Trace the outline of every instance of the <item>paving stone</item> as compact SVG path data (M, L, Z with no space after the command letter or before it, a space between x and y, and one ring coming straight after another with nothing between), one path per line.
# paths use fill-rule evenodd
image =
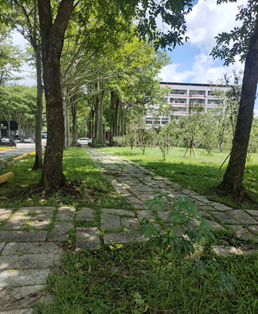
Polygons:
M120 219L118 216L110 215L106 214L102 214L101 219L101 228L108 229L119 229L121 228Z
M0 253L4 247L6 243L4 242L0 242Z
M228 215L223 212L212 212L212 214L216 216L216 217L222 221L222 223L238 224L238 222L237 221L233 219Z
M242 210L232 210L230 213L231 216L240 223L243 224L258 224L258 221L253 218L246 213Z
M11 255L20 254L18 255L27 254L56 254L58 253L60 248L54 243L50 242L35 242L19 243L14 242L14 243L7 243L2 253L4 256L7 255Z
M10 209L6 209L0 208L0 222L6 221L10 215L11 215L13 211Z
M91 250L98 249L100 246L100 240L98 236L98 229L95 227L89 227L91 228L83 227L79 227L81 228L77 228L77 234L76 247L76 251L83 250L81 249Z
M49 206L42 206L38 207L23 207L19 208L16 212L16 214L42 214L44 213L53 214L55 207Z
M29 225L32 227L42 228L46 227L51 223L51 219L53 216L54 215L46 214L40 214L36 215L36 216L32 218L32 222Z
M31 220L31 216L14 216L5 224L4 229L18 229L23 227L27 225L26 222L30 220Z
M36 314L35 311L35 309L31 308L27 309L29 308L25 309L19 309L8 311L4 311L2 312L1 310L0 314Z
M84 208L81 208L79 212L78 211L76 219L78 220L91 221L91 222L95 221L95 216L94 211L93 209L82 207Z
M153 211L147 210L138 210L137 213L139 221L140 221L144 218L146 218L153 221L154 219L155 221L155 217L153 213L151 212Z
M138 205L142 205L144 203L137 198L135 197L126 197L127 201L131 204L137 207Z
M258 210L246 210L247 212L254 216L258 216Z
M169 216L170 212L168 211L164 212L166 211L159 211L158 214L159 218L160 217L163 222L167 222L170 221Z
M56 221L72 221L74 217L75 212L75 208L73 207L60 207L58 210L58 212L56 216Z
M142 192L149 193L153 193L153 189L152 189L149 187L142 184L140 185L138 185L132 186L130 190L134 193L135 192Z
M122 225L126 228L125 229L129 230L133 230L138 229L140 225L138 219L136 218L128 218L122 217L124 218L121 218Z
M211 225L211 229L225 230L225 228L218 223L212 220L204 219L206 221Z
M103 238L104 238L104 244L109 244L114 242L116 243L120 243L139 242L143 242L147 240L147 239L142 236L139 232L135 231L130 231L132 232L125 232L113 233L105 234Z
M6 310L12 310L12 314L15 309L20 308L29 307L39 302L39 300L44 298L45 293L44 289L44 285L36 285L32 286L18 287L8 288L2 289L0 293L0 299L1 309ZM20 312L23 313L30 313L28 312Z
M215 245L213 246L212 247L213 251L219 256L227 257L228 256L237 255L241 255L246 254L246 255L258 252L251 246L246 246L237 248L232 246L223 246Z
M116 187L116 191L121 194L125 197L133 197L135 196L126 189L122 189L118 188L118 190Z
M6 241L7 242L25 242L38 241L42 242L45 241L47 233L47 231L41 230L29 230L27 231L0 231L0 241L2 242Z
M47 241L64 241L66 240L66 236L69 232L69 230L74 228L74 224L69 222L59 222L55 224L55 226L51 232L50 236L48 237Z
M230 229L231 227L235 233L237 237L242 239L247 240L257 241L257 237L256 237L245 228L241 226L230 225Z
M112 209L104 208L100 210L105 214L116 214L122 216L128 216L135 217L135 215L133 211L121 209Z
M212 202L205 197L203 196L193 195L191 196L195 201L195 199L199 201L200 202L207 204L211 203Z
M220 203L216 202L212 202L208 204L213 207L217 210L221 211L225 211L232 210L232 208Z
M0 270L7 269L23 269L40 268L44 268L51 267L53 263L54 259L54 254L26 254L21 256L17 255L12 255L0 256Z
M154 198L155 195L152 195L148 193L149 194L135 192L135 195L143 202L145 202Z
M188 189L183 189L181 192L187 195L192 196L199 196L201 195L196 192L192 190Z
M257 233L258 233L258 226L256 225L254 226L248 226L247 228Z
M200 211L205 211L206 210L211 211L215 211L219 210L209 205L202 204L204 205L196 205L196 206L199 212Z
M6 287L32 285L38 285L45 284L50 271L49 269L40 269L42 270L34 269L30 269L28 270L5 270L0 272L0 287Z

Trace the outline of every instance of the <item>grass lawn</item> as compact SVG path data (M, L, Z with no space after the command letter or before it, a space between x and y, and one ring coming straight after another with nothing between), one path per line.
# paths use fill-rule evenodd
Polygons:
M166 158L165 163L162 159L161 151L155 147L147 147L144 156L140 147L134 147L132 151L129 147L111 147L100 149L117 155L125 157L142 166L160 175L177 183L186 188L191 189L208 196L212 199L222 202L233 207L247 207L257 208L257 205L251 204L236 204L234 200L216 195L212 189L213 188L219 185L223 178L228 163L228 159L221 169L219 168L228 155L228 152L224 152L214 151L210 156L204 149L197 149L197 158L192 155L191 157L188 151L185 157L185 148L173 148ZM258 154L253 154L250 161L247 164L247 168L250 172L245 171L244 180L244 185L254 199L258 200Z
M55 301L53 306L49 307L45 305L41 307L41 313L47 314L72 313L80 314L87 313L101 314L120 313L153 313L157 268L160 261L160 252L156 250L150 250L146 244L128 244L119 249L111 249L106 247L94 252L69 253L63 261L63 265L57 273L50 276L48 283L48 289L55 294ZM227 314L242 314L247 313L251 314L258 313L258 261L257 256L232 256L225 258L217 258L214 265L214 255L207 244L202 247L201 253L197 254L206 272L195 272L196 262L193 257L185 259L175 258L171 255L166 258L161 274L161 279L158 291L158 313L194 314L206 314L210 313ZM232 276L237 280L233 293L227 292L223 287L223 277L218 276L221 271ZM217 243L224 244L228 237L221 234L218 238Z
M29 156L12 164L12 165L0 170L0 175L13 170L15 176L6 183L0 185L0 207L10 207L15 208L25 206L37 206L41 205L48 206L52 206L69 205L77 207L91 207L96 208L100 207L117 208L125 208L129 206L125 201L123 197L118 194L114 189L111 184L106 181L103 176L95 166L90 157L80 148L70 148L64 152L63 169L67 180L72 182L81 189L81 194L76 197L62 190L55 193L49 198L42 197L40 193L33 192L33 187L39 182L41 175L41 170L35 171L31 169L34 163L34 156Z

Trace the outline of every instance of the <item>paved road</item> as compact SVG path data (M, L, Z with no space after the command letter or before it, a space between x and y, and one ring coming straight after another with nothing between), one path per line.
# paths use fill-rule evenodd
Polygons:
M10 158L13 157L19 156L25 153L29 153L35 151L35 143L32 144L28 143L17 143L17 147L13 149L0 149L0 161L2 161Z

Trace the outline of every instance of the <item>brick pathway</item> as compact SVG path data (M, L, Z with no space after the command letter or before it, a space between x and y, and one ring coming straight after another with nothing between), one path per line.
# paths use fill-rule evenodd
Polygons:
M116 191L124 196L134 209L115 209L105 208L101 209L101 231L96 227L75 227L81 224L94 224L97 212L89 208L58 207L60 208L43 206L39 207L20 208L16 211L8 208L0 208L0 295L1 313L11 314L33 313L33 305L42 301L50 302L51 296L45 294L44 285L52 268L58 266L64 253L62 245L72 229L76 234L76 250L87 249L95 249L100 247L102 243L107 244L112 242L125 243L132 241L143 242L144 238L140 235L138 230L141 219L145 217L158 223L160 219L166 222L168 215L166 211L156 213L152 211L146 211L145 201L151 199L157 191L168 192L172 197L186 196L193 200L199 210L215 229L232 229L239 239L258 241L258 210L235 210L222 204L211 201L195 192L182 187L159 176L123 158L111 155L92 149L86 149L104 176L111 182ZM240 248L215 246L214 251L218 254L223 255L248 253L253 252L252 247L248 246ZM54 224L50 225L53 219ZM50 226L54 227L49 231Z

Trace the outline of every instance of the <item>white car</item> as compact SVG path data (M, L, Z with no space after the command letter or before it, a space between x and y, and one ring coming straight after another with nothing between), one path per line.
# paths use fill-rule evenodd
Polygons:
M87 144L92 142L92 140L88 138L81 138L76 141L80 144Z
M10 141L10 139L8 138L3 138L2 137L1 142L5 143L9 143Z
M32 138L28 137L27 137L25 138L24 139L24 143L33 143L33 142Z

